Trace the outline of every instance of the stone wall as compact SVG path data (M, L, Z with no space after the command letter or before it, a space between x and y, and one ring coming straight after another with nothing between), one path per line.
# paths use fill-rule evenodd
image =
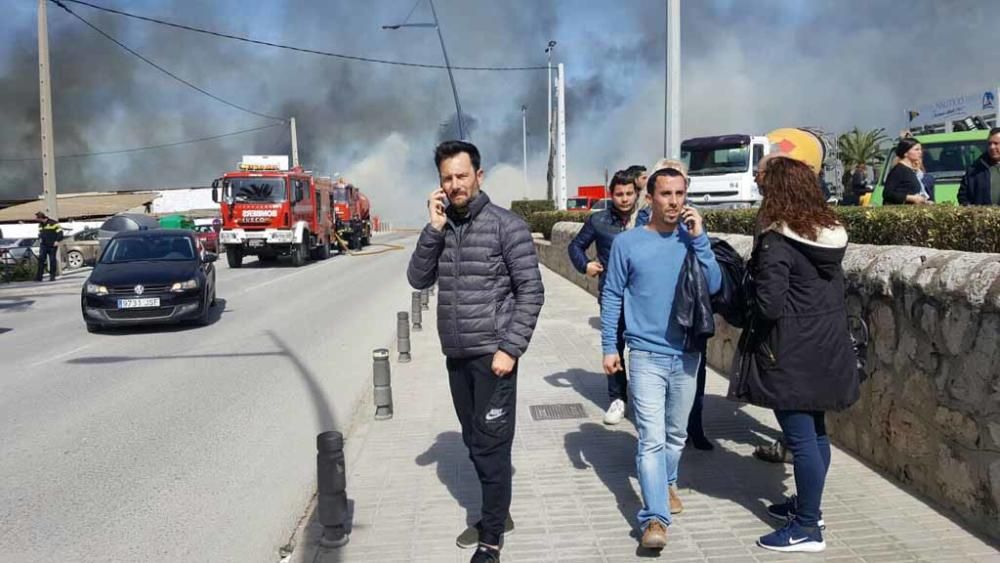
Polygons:
M1000 541L1000 255L953 252L913 247L850 245L844 264L848 280L848 310L866 319L871 331L868 362L873 375L863 384L860 402L845 411L828 415L828 429L836 443L957 514L973 528ZM551 241L535 240L543 264L596 295L597 282L577 273L569 263L566 247L581 225L561 222L554 227ZM717 317L717 333L709 345L709 363L718 370L728 374L740 332ZM749 255L752 238L738 235L720 235L745 256Z

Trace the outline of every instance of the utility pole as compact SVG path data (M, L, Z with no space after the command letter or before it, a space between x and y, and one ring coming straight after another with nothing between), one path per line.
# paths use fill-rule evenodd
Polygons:
M527 140L526 117L527 106L523 104L521 108L522 114L523 147L523 164L524 186L525 191L524 194L525 199L528 199L529 193L528 171L527 150Z
M42 181L46 215L55 221L59 221L54 154L54 144L52 114L50 64L47 25L47 0L38 0L38 36L39 70L40 119L41 131Z
M668 6L667 29L667 74L666 78L667 98L667 137L665 156L672 158L679 158L681 137L680 90L680 0L667 0Z
M292 168L295 168L299 166L299 159L297 139L296 121L293 116L290 120L290 129L292 152Z
M437 32L441 46L455 102L458 120L459 134L461 140L469 140L464 125L464 120L455 82L440 27L439 22L434 5L433 0L428 0L434 20L434 26Z
M550 40L547 45L545 52L548 58L547 66L548 76L547 101L547 143L548 147L547 172L547 188L546 197L548 201L553 201L553 174L552 165L553 159L554 137L552 114L552 100L553 94L552 71L552 54L557 43L556 41Z
M567 205L567 178L566 173L567 169L566 158L565 95L565 72L563 63L558 63L557 92L557 128L558 132L557 149L557 175L559 192L557 209L565 210Z

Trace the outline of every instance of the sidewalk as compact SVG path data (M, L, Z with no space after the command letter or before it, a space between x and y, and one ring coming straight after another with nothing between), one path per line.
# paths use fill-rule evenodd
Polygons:
M512 513L516 526L502 553L503 562L542 561L591 562L634 561L657 555L640 549L632 534L640 501L634 461L637 434L629 421L610 428L600 423L607 402L605 378L601 371L597 306L592 296L543 267L546 301L532 344L520 368L517 431L513 452L515 470ZM717 446L711 453L687 449L681 464L680 493L686 508L669 529L668 545L658 557L671 561L769 561L797 559L855 561L1000 561L1000 552L844 452L835 449L824 499L827 551L817 555L771 553L755 546L755 539L776 526L765 513L766 503L794 490L790 465L767 464L750 456L755 446L779 435L773 415L764 409L734 404L724 399L727 380L710 370L705 401L705 431ZM292 561L313 563L389 561L467 562L473 552L457 549L453 541L466 523L478 520L479 501L478 482L462 443L436 334L433 297L430 311L423 312L423 331L412 333L413 362L391 365L395 416L390 421L374 422L369 400L347 439L348 496L353 502L353 530L350 543L337 551L318 548L319 525L314 514L299 538ZM533 420L531 406L578 403L586 417L558 420Z

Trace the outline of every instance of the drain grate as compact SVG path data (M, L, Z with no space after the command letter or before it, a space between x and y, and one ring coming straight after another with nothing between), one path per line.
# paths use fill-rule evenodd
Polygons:
M555 420L587 418L581 403L573 403L571 404L559 404L531 405L530 410L532 418L536 421L547 420Z

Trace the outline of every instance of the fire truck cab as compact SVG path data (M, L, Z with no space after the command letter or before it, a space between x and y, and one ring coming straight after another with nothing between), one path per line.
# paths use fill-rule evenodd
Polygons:
M309 259L323 260L330 256L333 233L333 217L330 203L331 179L318 178L300 167L288 169L288 156L264 156L248 155L243 157L238 170L226 173L212 183L212 197L220 206L223 225L218 242L224 246L230 268L241 268L244 256L255 255L263 262L276 260L280 256L290 256L295 266L301 266Z

